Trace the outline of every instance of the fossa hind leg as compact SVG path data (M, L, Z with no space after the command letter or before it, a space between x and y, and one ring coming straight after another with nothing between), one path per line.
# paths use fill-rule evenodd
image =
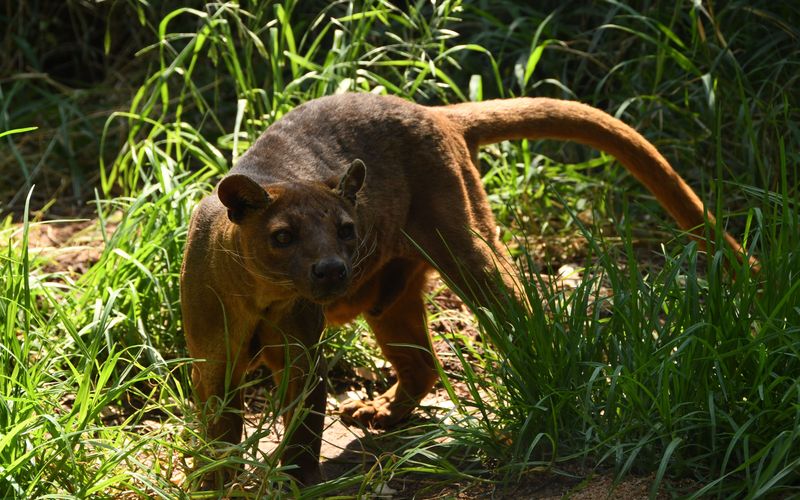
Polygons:
M366 320L373 330L384 355L392 364L399 381L384 393L370 401L353 401L345 402L340 409L346 419L353 420L372 427L387 428L407 417L434 385L437 377L427 325L423 294L428 266L420 261L405 278L405 286L387 306L377 314L365 313Z
M520 283L511 258L507 250L497 238L492 214L485 199L469 200L462 204L455 203L438 213L431 213L430 220L436 221L446 221L433 230L429 228L415 227L408 233L439 272L447 285L471 306L480 306L503 301L510 295L519 301L524 300L523 288ZM471 219L475 227L466 225ZM473 204L468 208L467 203Z
M519 283L509 254L498 238L497 225L479 174L477 152L475 148L455 152L455 156L448 160L449 166L436 169L438 177L429 183L440 187L436 190L425 189L421 186L414 189L427 193L425 199L417 204L425 207L425 213L412 218L406 232L456 293L472 305L485 305L489 301L495 301L510 293L520 299L522 288Z

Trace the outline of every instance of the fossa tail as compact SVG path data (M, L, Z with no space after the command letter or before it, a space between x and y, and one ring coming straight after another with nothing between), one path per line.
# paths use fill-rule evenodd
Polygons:
M704 208L703 202L651 143L635 130L621 121L598 109L578 102L546 98L518 98L456 104L436 109L460 127L471 151L476 151L479 146L507 140L524 139L553 139L574 141L611 154L636 178L649 189L681 228L691 233L698 242L705 245L704 226L706 219L712 226L716 224L714 216ZM760 270L758 260L749 256L737 240L725 231L724 239L740 259L747 259L754 271Z

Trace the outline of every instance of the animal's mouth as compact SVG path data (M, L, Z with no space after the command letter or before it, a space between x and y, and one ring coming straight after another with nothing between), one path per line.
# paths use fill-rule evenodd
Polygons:
M344 296L344 292L337 293L330 293L315 295L312 300L317 303L322 305L326 305L331 303Z
M321 290L313 290L311 296L311 300L322 305L328 304L344 296L349 283L343 283L342 285Z

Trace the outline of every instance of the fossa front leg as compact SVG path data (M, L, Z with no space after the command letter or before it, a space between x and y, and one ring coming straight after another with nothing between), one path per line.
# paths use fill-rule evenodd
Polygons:
M326 402L326 366L317 346L324 326L321 306L299 299L285 308L279 308L260 323L257 332L261 352L260 357L271 370L276 386L285 391L280 402L283 414L284 427L289 434L281 458L282 464L296 466L290 473L304 485L315 484L321 480L319 460ZM305 413L299 422L294 421L297 412Z

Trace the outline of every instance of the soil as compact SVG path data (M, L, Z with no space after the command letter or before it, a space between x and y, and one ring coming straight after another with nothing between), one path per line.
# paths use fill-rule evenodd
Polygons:
M41 259L45 261L42 270L47 273L60 273L75 277L83 274L94 264L99 260L103 250L103 241L97 220L87 219L76 220L54 221L31 223L28 230L28 243L30 258L35 259ZM14 244L21 244L23 235L23 224L15 224L11 237ZM107 222L106 227L106 233L109 237L116 227L116 222Z

